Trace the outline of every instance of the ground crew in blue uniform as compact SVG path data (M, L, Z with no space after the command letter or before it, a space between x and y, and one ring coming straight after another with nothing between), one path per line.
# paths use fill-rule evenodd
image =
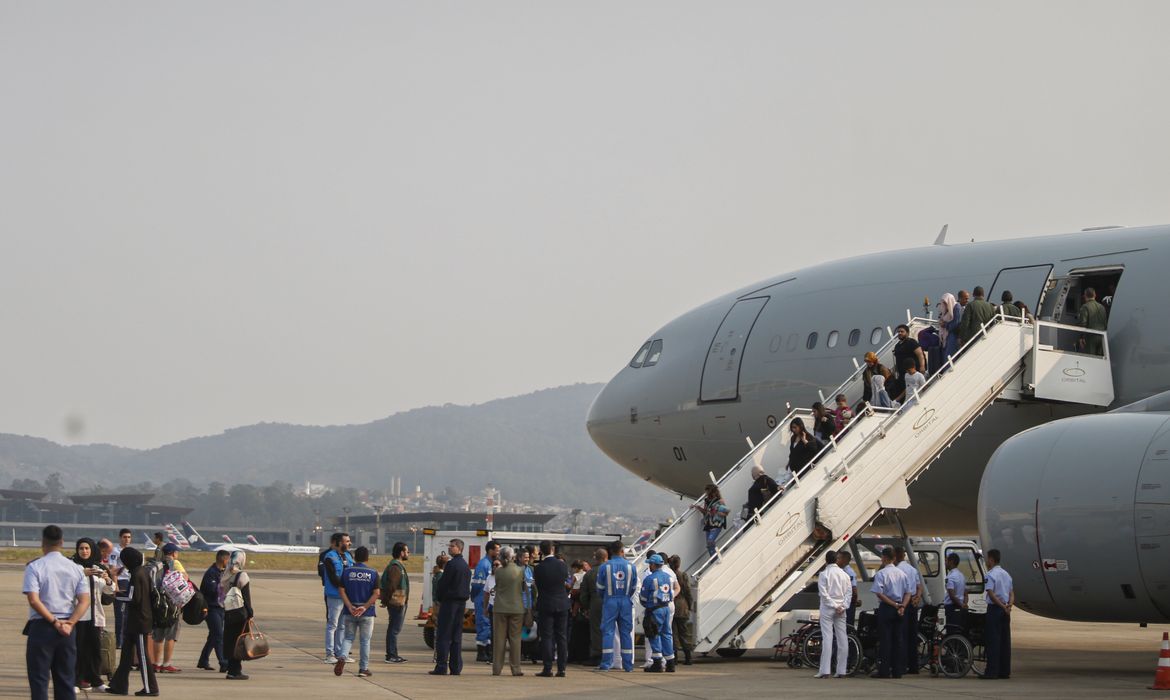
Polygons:
M475 607L476 641L477 651L476 662L489 662L493 660L490 647L492 638L491 619L487 611L483 596L484 588L488 578L493 572L493 563L499 553L499 544L492 539L485 544L484 555L476 564L471 581L471 594Z
M626 672L632 672L634 657L633 611L633 598L636 593L637 572L633 564L622 555L621 546L611 549L611 558L601 566L597 578L597 590L602 599L602 613L601 634L602 638L601 661L597 671L607 671L614 665L615 645L620 652L622 669ZM617 638L615 641L615 624L617 628Z
M960 560L958 555L953 552L946 556L946 575L945 582L946 598L944 604L945 617L948 625L955 625L965 630L966 624L967 597L965 576L958 568Z
M985 556L990 567L987 573L985 589L987 608L985 624L985 646L987 662L983 679L1006 679L1010 677L1011 666L1010 661L1011 651L1010 614L1015 602L1014 590L1011 576L1000 566L1001 556L999 549L990 549Z
M906 674L919 674L918 642L919 620L919 610L923 604L924 585L921 575L917 568L907 561L905 548L897 545L894 549L897 568L907 576L911 593L910 604L906 607L903 622L905 644Z
M647 672L675 672L675 659L669 606L673 599L673 584L669 575L662 570L664 561L661 555L655 554L646 559L650 572L642 582L639 598L644 610L644 615L649 617L653 622L647 631L652 651L652 664L643 670ZM655 631L658 633L650 636L649 631Z
M900 678L905 667L905 638L903 620L906 608L910 600L911 585L905 574L894 565L894 551L887 546L881 553L882 567L875 576L871 591L879 598L879 605L876 611L876 619L879 638L878 661L878 671L871 676L878 678Z

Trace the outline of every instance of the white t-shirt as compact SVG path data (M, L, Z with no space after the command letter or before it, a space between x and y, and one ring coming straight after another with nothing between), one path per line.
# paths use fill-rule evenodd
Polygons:
M484 587L484 590L488 592L488 606L494 606L496 594L496 580L494 572L487 577Z
M904 404L914 400L916 392L921 392L926 384L926 380L925 375L921 372L916 372L913 374L907 373L904 377L906 393L904 397Z

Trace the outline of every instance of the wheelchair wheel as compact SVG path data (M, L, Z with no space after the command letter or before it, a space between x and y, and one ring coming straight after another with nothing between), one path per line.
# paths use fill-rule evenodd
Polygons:
M931 660L931 648L930 643L927 638L923 633L919 632L916 637L917 651L917 657L919 669L925 669L929 667Z
M964 635L952 634L943 638L940 643L938 664L940 672L947 678L963 678L971 670L974 653L971 645Z
M805 639L801 649L800 657L802 662L812 668L819 668L821 658L823 638L819 629L809 634ZM853 675L857 673L863 659L861 640L854 634L847 634L848 659L846 666L846 675ZM829 651L834 654L834 649Z
M972 644L972 657L971 670L979 677L983 677L986 670L987 660L985 647L981 642Z

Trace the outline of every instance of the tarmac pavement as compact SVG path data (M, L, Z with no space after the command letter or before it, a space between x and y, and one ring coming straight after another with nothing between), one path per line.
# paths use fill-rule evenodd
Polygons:
M474 637L465 635L464 674L459 677L431 677L431 654L416 623L409 619L400 638L400 651L410 662L396 665L384 664L385 611L379 609L371 655L372 678L356 678L357 663L347 665L345 675L337 678L323 660L323 606L320 582L314 575L259 572L252 577L252 595L258 625L270 638L273 653L265 659L244 664L250 681L228 683L221 674L194 668L205 637L205 627L183 626L173 663L184 670L179 674L159 674L161 695L172 698L242 697L249 700L288 699L291 694L314 699L361 693L364 698L535 698L569 696L585 698L757 698L795 695L815 697L925 697L943 694L973 697L1083 698L1149 696L1158 694L1145 688L1153 682L1163 627L1056 622L1018 612L1013 613L1013 679L987 682L971 675L959 681L922 675L899 680L849 679L813 679L814 669L794 669L772 660L770 651L751 652L739 659L701 659L671 675L615 672L600 673L570 664L567 679L533 677L541 667L525 663L525 677L490 677L490 665L474 663ZM0 619L6 632L0 636L0 697L29 697L24 661L25 638L19 634L29 610L20 590L21 567L0 567L0 587L14 592L0 600ZM419 590L422 580L415 580L413 590Z

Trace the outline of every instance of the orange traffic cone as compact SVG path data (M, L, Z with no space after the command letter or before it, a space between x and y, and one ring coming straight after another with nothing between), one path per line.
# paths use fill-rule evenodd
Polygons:
M1149 689L1165 690L1170 690L1170 633L1164 632L1163 637L1161 651L1156 673L1154 685L1149 687Z

